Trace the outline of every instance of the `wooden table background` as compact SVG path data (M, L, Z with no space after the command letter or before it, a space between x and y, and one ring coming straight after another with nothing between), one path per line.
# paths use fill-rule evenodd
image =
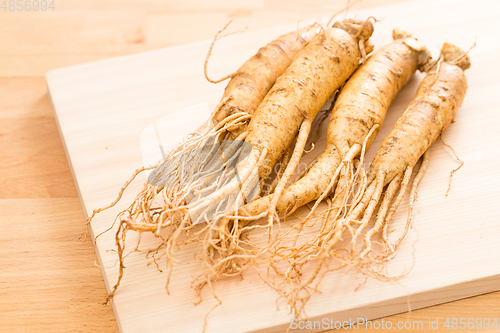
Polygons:
M190 0L63 0L55 0L55 11L0 11L0 332L118 332L111 306L100 305L107 294L90 239L85 239L86 227L82 210L51 108L44 76L48 70L76 64L211 38L229 19L234 19L232 31L248 27L248 31L327 16L345 5L345 0L218 0L214 1ZM439 319L441 324L447 318L498 318L500 311L500 292L489 294L385 318L395 325L397 321L429 321ZM365 0L354 6L360 9L399 2L395 0Z

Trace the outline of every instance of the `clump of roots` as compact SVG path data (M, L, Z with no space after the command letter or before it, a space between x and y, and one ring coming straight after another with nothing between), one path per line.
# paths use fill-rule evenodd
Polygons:
M367 276L385 281L395 280L407 274L407 271L394 277L384 273L385 264L396 255L396 251L411 226L413 205L416 198L416 189L428 165L429 155L428 150L423 156L420 168L413 180L410 191L407 222L401 236L394 242L389 241L389 228L391 220L406 194L413 171L413 167L407 167L404 173L397 175L387 184L384 171L366 175L362 168L354 168L361 164L354 162L354 166L345 165L345 180L343 186L338 185L335 195L328 202L328 208L316 216L310 217L292 229L302 230L303 226L312 227L317 223L310 220L321 221L320 231L316 236L297 245L299 237L305 238L303 233L294 235L294 239L288 239L289 246L277 247L272 256L272 261L269 265L281 279L279 284L274 283L274 288L287 298L293 312L297 317L304 313L304 305L317 290L323 278L328 272L346 267L358 271ZM287 262L285 269L278 269L278 262ZM372 218L376 209L378 209L374 223ZM351 193L344 193L347 188Z
M260 184L255 185L256 170L242 170L247 160L251 158L251 147L243 141L248 132L244 131L234 140L225 140L233 134L229 131L239 127L245 128L251 116L244 112L231 115L212 128L207 127L204 131L193 133L173 149L164 159L154 166L137 170L121 190L116 200L108 206L94 211L88 222L92 220L97 213L115 206L121 198L124 192L137 176L144 171L151 170L148 181L137 195L131 205L118 214L114 224L118 223L118 229L115 236L119 261L119 278L108 298L109 299L114 295L122 279L124 266L126 236L128 231L142 232L152 232L162 243L155 253L163 252L156 260L165 256L168 273L167 288L175 261L175 252L179 247L194 242L201 242L205 232L212 230L223 215L233 211L250 197L255 196ZM242 191L228 192L217 201L205 199L235 179L239 179L242 172L246 173L242 177L247 180L240 183L243 187ZM195 228L195 225L204 222L209 222L202 228Z
M385 264L396 255L396 251L411 226L413 204L416 198L416 189L427 167L430 155L427 151L423 156L420 168L413 180L410 192L408 218L402 235L393 243L389 238L389 227L395 213L404 198L410 183L413 167L408 167L404 173L398 175L388 182L384 172L366 174L363 167L366 143L376 128L373 128L361 147L352 147L338 167L329 187L318 200L305 218L298 218L294 224L280 230L271 242L264 242L261 237L266 235L268 224L261 218L267 216L267 212L254 217L238 216L223 216L217 224L211 224L202 242L204 250L200 252L207 269L205 273L195 280L194 286L197 291L221 277L239 275L245 270L251 267L259 269L262 279L288 301L290 309L295 316L305 315L304 307L307 302L318 289L323 278L331 271L342 269L355 270L365 275L379 280L390 281L404 276L407 272L397 276L391 276L384 272ZM314 213L321 201L326 201L328 207L316 215ZM288 214L284 214L283 223L287 223L286 218ZM276 221L280 227L280 219Z
M240 275L248 268L260 265L269 261L268 250L280 242L281 219L275 212L277 200L283 191L286 184L291 179L301 157L314 149L315 142L318 138L321 125L328 117L332 111L336 94L331 100L329 108L322 111L321 115L312 122L306 119L299 130L295 145L287 150L275 167L275 173L270 175L262 188L261 195L273 194L275 201L270 201L268 209L257 215L253 215L246 212L245 207L235 207L234 213L221 216L205 226L199 254L199 258L206 269L204 273L196 278L193 283L194 289L199 292L206 285L211 286L212 282L222 277ZM249 236L259 240L256 242L252 241ZM296 175L296 179L301 177L304 173ZM305 151L307 145L312 147ZM286 213L284 219L286 223Z

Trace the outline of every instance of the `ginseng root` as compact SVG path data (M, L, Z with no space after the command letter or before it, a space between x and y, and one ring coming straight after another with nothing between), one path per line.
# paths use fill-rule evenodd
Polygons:
M319 273L329 257L334 257L344 265L355 267L367 275L380 279L390 279L394 278L382 274L375 268L393 257L411 225L413 205L416 197L416 189L429 163L429 147L452 122L457 111L461 105L468 85L463 71L470 67L470 61L466 53L451 44L445 43L438 61L433 63L428 73L421 83L415 97L382 145L371 164L365 184L358 184L358 193L349 205L343 205L341 214L329 215L331 228L327 234L323 234L317 250L317 265L314 274L294 287L291 293L292 302L307 299L310 295L302 295L312 283L316 282L315 290L324 275ZM412 172L421 157L421 166L411 185L407 223L399 239L393 243L389 242L388 227L409 186ZM350 237L348 248L335 248L345 236L347 230ZM380 247L375 248L373 238L377 233L381 233ZM374 226L367 230L369 223L378 206ZM352 187L347 192L355 191ZM358 244L361 237L363 244Z
M252 202L241 208L237 216L228 216L222 219L214 233L208 233L203 241L208 250L201 252L206 255L205 262L212 263L207 274L199 279L200 284L205 283L206 279L211 280L216 279L218 275L238 274L246 264L252 261L252 255L249 251L249 244L240 237L244 232L264 226L252 225L245 227L246 223L268 215L268 222L264 227L271 228L273 224L269 222L275 214L276 208L280 211L284 211L289 204L283 204L281 192L285 198L294 198L294 193L290 192L289 188L285 189L285 185L303 152L303 146L306 136L300 136L305 131L300 131L294 152L282 177L272 196L265 197ZM362 126L353 139L345 137L344 142L353 145L358 141L360 146L371 129L378 130L378 126L382 123L387 108L399 89L405 84L419 65L420 60L422 65L427 59L428 55L424 48L416 50L408 46L400 39L392 48L401 50L403 64L377 74L381 77L377 80L384 80L385 84L395 84L394 92L390 92L380 100L375 109L370 107L355 114L351 112L351 120L358 118L361 124L367 117L366 124L369 126ZM331 143L328 151L322 155L308 173L300 181L312 182L316 193L311 195L304 189L301 196L306 198L303 203L306 203L320 196L327 186L340 161L335 144L332 140L338 132L328 135ZM324 161L332 158L332 154L335 162L328 165L334 165L333 171L328 170L329 176L322 187L314 185L317 181L313 169L320 170L328 168ZM297 70L290 83L283 84L283 87L278 86L280 79L270 93L277 89L287 92L286 87L293 86L295 80L300 82ZM367 81L366 77L375 61L369 63L362 66L367 68L363 74L353 74L359 77L357 85ZM361 95L364 100L364 104L373 103L373 97L369 95L376 89L372 82L366 85L371 86L366 95ZM286 92L287 99L286 103L294 103L291 105L300 105L299 101L291 100L292 96ZM301 126L309 131L310 120L306 118ZM308 66L305 73L306 77L311 75L310 70L314 66ZM343 117L336 107L333 112L339 118ZM353 91L349 96L355 95L360 87L352 87ZM315 48L314 40L303 50L304 54L312 44ZM274 123L279 124L286 120L278 118ZM303 99L308 96L302 93L297 95ZM210 246L216 246L217 251L210 250ZM336 105L345 98L338 98ZM272 247L274 241L270 240L268 244ZM343 128L347 128L353 125L348 123ZM282 106L285 102L273 103ZM387 59L384 52L381 58ZM316 39L322 38L320 33ZM311 54L303 57L311 58ZM268 122L263 125L269 126ZM335 90L331 88L330 93ZM289 70L293 68L293 63ZM362 115L364 111L367 115ZM353 105L349 104L350 109Z
M96 214L112 207L119 201L123 193L139 172L154 169L150 175L149 180L131 205L118 215L119 226L116 236L120 266L119 278L108 298L114 295L123 274L123 254L127 229L139 232L153 232L159 237L161 231L164 242L169 273L173 266L173 252L181 235L187 240L186 234L192 227L192 223L186 217L186 198L194 193L188 188L181 188L180 184L192 183L192 189L200 182L211 180L233 161L227 161L220 157L232 155L242 147L237 143L247 136L246 128L253 114L278 77L284 72L298 52L314 37L319 30L318 26L311 26L282 36L260 49L257 54L244 63L237 72L233 73L220 102L214 110L209 121L201 130L191 134L179 144L161 161L156 165L138 170L120 191L117 200L108 206L94 211L88 220L89 224ZM233 144L224 143L225 138L232 138ZM173 175L169 180L168 174Z
M280 212L291 212L302 205L319 198L318 203L334 190L334 185L340 176L339 183L346 182L345 178L353 173L352 166L355 159L364 155L363 151L369 146L381 126L391 102L417 69L425 65L431 57L424 46L403 32L395 31L395 41L376 52L356 71L342 89L335 103L328 126L327 139L327 147L304 176L283 190L282 196L276 190L274 194L253 201L240 209L238 217L233 217L233 221L224 221L228 229L224 245L222 240L217 244L224 248L225 266L234 270L237 266L241 271L243 266L250 262L249 258L257 260L258 253L271 253L275 257L284 257L292 253L299 252L299 248L295 248L296 242L292 242L288 246L277 241L268 243L267 248L253 249L253 256L249 255L251 246L240 238L242 234L259 226L253 225L247 226L251 221L263 216L270 207ZM317 240L322 238L320 233L310 247L300 247L300 252L305 258L315 252ZM304 223L293 227L298 235ZM280 237L289 243L289 231ZM330 227L324 224L322 234L327 233ZM335 203L343 202L338 197ZM274 206L272 201L279 197ZM248 259L242 262L242 258ZM219 264L218 268L224 268Z
M467 84L464 72L470 65L470 60L466 53L449 43L445 43L442 49L440 58L429 72L420 85L417 94L382 145L372 163L369 171L367 188L363 196L374 202L378 202L383 198L374 227L365 232L363 248L356 258L360 260L370 257L376 261L380 261L392 256L404 237L411 222L413 205L416 195L416 189L429 162L429 147L448 126L452 123L456 113L461 105L467 89ZM407 186L413 168L421 157L422 163L419 171L415 177L411 187L407 224L402 236L394 244L390 244L387 239L387 227L396 211ZM346 218L351 219L356 219L362 214L364 220L369 220L374 211L365 204L366 200L362 200ZM375 252L372 246L371 237L382 230L385 247L385 252ZM351 243L352 253L356 251L356 244L358 237L367 225L361 224L356 231ZM388 187L379 194L375 191L373 195L369 195L369 187L381 188ZM397 187L401 191L394 201ZM397 186L398 180L402 180L401 185Z

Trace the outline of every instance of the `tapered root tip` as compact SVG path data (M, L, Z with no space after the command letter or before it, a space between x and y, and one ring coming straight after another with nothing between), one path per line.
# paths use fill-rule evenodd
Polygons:
M471 64L470 59L466 52L465 52L456 46L450 43L445 43L441 50L441 56L444 62L453 63L465 70L469 68Z

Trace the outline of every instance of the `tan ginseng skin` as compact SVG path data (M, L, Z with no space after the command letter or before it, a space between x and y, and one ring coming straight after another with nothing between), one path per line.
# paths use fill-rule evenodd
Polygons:
M428 73L420 85L416 96L400 119L391 133L384 141L380 149L373 160L370 175L374 176L377 171L382 170L386 172L385 184L389 183L397 174L404 172L407 166L414 166L418 160L443 131L451 124L457 111L461 105L467 89L467 83L464 71L461 67L443 61L439 66L439 72L436 77L436 68Z
M361 145L371 129L375 125L381 126L390 105L397 94L408 81L417 69L428 61L429 57L428 51L422 46L421 50L416 50L405 43L407 34L395 34L395 41L372 54L365 63L358 68L342 89L337 98L327 129L327 147L306 175L285 189L276 207L279 212L290 211L320 197L329 184L342 159L354 144ZM245 216L255 216L267 209L269 198L263 197L244 206L242 211ZM367 147L372 141L380 127L378 127L368 140Z
M319 30L317 26L310 26L281 36L259 49L257 53L249 59L234 73L229 76L230 80L219 103L212 113L211 121L214 126L220 125L214 129L224 128L223 134L231 131L231 136L218 136L219 140L225 139L234 139L247 129L249 116L253 114L277 79L284 72L298 52L316 35ZM166 181L162 180L165 173L161 164L152 174L149 179L150 183L163 188ZM206 144L199 154L202 160L210 150L212 144ZM205 66L206 79L213 83L217 83L225 79L214 81L208 78L206 68L211 51L210 49ZM185 146L184 151L197 149L197 147ZM232 114L236 117L224 124ZM177 147L182 147L182 144Z
M276 82L264 99L261 105L249 125L246 141L251 144L254 149L261 150L267 148L267 164L272 167L289 147L296 136L302 122L306 119L312 120L325 103L340 86L357 68L360 56L358 45L351 35L342 29L332 28L319 33L297 56L295 60L286 71ZM268 176L262 171L259 176Z
M421 83L416 95L389 135L382 144L371 165L366 182L358 184L353 182L348 186L357 188L356 193L348 203L340 207L342 214L326 214L323 228L317 236L296 247L288 247L277 250L276 260L280 260L282 252L290 268L286 272L302 269L307 262L314 258L316 267L306 279L300 274L286 274L285 279L290 281L290 289L286 296L294 312L300 314L311 294L318 290L318 286L328 270L322 272L322 268L332 263L332 258L342 265L347 265L366 275L382 280L389 280L393 281L395 277L386 276L382 268L395 254L411 225L413 204L416 197L416 189L425 171L429 161L428 149L440 134L451 124L458 109L461 105L468 85L463 71L471 65L465 52L450 44L445 44L442 50L440 60L431 69ZM411 185L408 208L408 217L403 233L395 242L389 238L390 223L407 190L414 167L423 154L423 162ZM347 188L345 193L354 193L353 188ZM374 242L373 237L379 233L381 237ZM372 216L375 216L375 223L371 224ZM360 238L364 241L361 245L357 242ZM362 163L357 170L362 170ZM346 239L346 244L339 243Z
M305 41L300 41L297 45L292 34L285 38L288 42L273 42L271 48L263 51L245 65L241 72L246 74L235 77L226 90L227 95L218 106L222 109L225 103L231 100L238 102L234 90L238 90L246 97L257 89L249 80L247 74L251 74L261 68L259 80L266 78L273 81L286 66L277 58L285 58L292 63L277 80L270 93L255 111L247 129L238 138L246 137L245 141L251 144L252 152L242 164L243 173L248 179L259 164L263 178L267 177L267 173L289 146L304 122L310 122L326 101L354 71L364 54L358 47L367 48L367 41L374 29L370 21L362 22L346 20L337 27L324 30L313 38L292 60L293 55ZM183 179L180 183L176 156L183 157L191 154L181 154L184 149L179 149L171 160L167 159L157 168L158 172L152 172L154 182L147 183L135 199L133 204L119 215L119 227L115 237L120 264L118 280L108 298L113 296L123 276L123 267L125 234L129 230L154 232L158 237L161 230L168 270L168 282L174 263L174 253L177 248L192 241L197 241L203 236L188 234L194 223L190 217L196 216L209 227L218 228L217 223L209 220L205 212L215 209L214 218L226 212L217 211L219 203L237 190L241 184L241 177L231 176L220 180L221 188L208 195L199 195L197 200L186 202L186 196L194 186L199 186L195 190L204 189L205 181L209 182L212 165L219 167L219 159L208 163L210 174L204 174L194 182ZM122 189L117 200L107 207L95 211L91 218L97 213L113 206L119 201L123 191L141 170L138 170ZM281 63L279 71L267 72L267 67L275 62ZM267 82L257 95L262 96L274 82ZM278 51L290 42L292 53ZM219 119L221 124L232 116L221 115ZM226 113L239 113L234 109L229 108ZM254 101L245 105L255 106L260 102ZM168 165L172 165L176 168L170 173ZM267 158L262 164L257 163L265 157ZM191 174L187 170L183 170L183 174ZM251 113L250 106L246 106L247 111ZM203 141L196 139L195 144ZM344 29L353 30L348 33ZM269 61L263 61L267 56Z
M303 150L313 119L325 103L352 74L359 65L364 56L364 52L371 47L368 40L373 31L373 24L368 20L363 22L352 20L336 22L332 28L326 29L317 34L295 58L292 63L278 79L256 111L249 124L245 141L251 145L251 151L239 170L239 177L190 207L190 212L200 212L219 202L244 184L250 172L258 172L258 179L266 179L272 167L289 148L293 140L297 139L291 158L276 187L275 193L283 189L288 177L293 173ZM239 258L239 235L230 235L232 220L223 212L223 217L215 223L210 222L201 243L203 247L200 252L203 256L202 261L211 269L196 279L195 289L199 290L209 281L235 273L233 263L233 255ZM273 214L268 215L269 236L272 236ZM271 212L273 207L271 202L267 211Z
M308 42L316 35L318 27L307 27L281 36L260 49L257 53L244 63L232 77L225 89L221 101L223 101L219 108L213 117L214 126L228 116L240 112L244 112L249 114L253 114L275 82L277 78L283 74L299 51L303 49Z
M440 60L431 69L421 83L416 95L396 124L391 133L387 136L373 160L368 175L368 183L361 200L346 217L337 223L338 228L327 246L331 249L341 237L341 233L350 222L362 216L361 223L354 234L351 243L351 253L355 252L357 239L369 222L378 202L381 202L377 212L375 225L364 234L364 246L358 257L361 262L365 257L374 260L372 254L382 260L393 254L405 236L411 223L413 206L416 196L416 190L429 162L429 156L428 149L441 133L452 123L456 113L463 101L467 88L467 83L464 70L470 67L470 61L467 54L452 44L445 43L441 51ZM389 242L387 232L389 224L403 198L415 165L422 155L423 159L420 169L412 182L408 207L408 217L406 226L402 236L394 243ZM383 242L387 250L383 253L373 253L371 238L382 229ZM399 193L396 198L396 191L400 187Z
M189 210L191 214L200 212L209 207L215 205L237 189L250 177L250 173L258 167L258 179L266 179L272 168L290 146L299 132L297 143L294 150L294 154L302 155L302 149L297 149L305 144L310 127L304 125L310 124L323 105L333 94L349 77L359 65L362 55L359 45L363 47L370 45L368 40L373 31L373 24L369 21L362 22L351 20L345 20L335 23L333 27L320 32L298 53L291 64L277 80L255 112L248 126L245 142L251 145L251 153L239 167L239 176L215 192L190 205ZM286 169L295 169L293 163L289 163Z
M335 222L335 230L324 236L326 255L337 243L346 228L354 221L358 221L359 225L351 239L351 255L359 261L358 266L365 265L364 258L370 262L381 262L391 256L404 238L411 224L413 204L416 197L416 190L429 162L428 149L437 138L452 122L463 101L467 88L467 83L464 70L470 67L470 61L467 54L452 44L445 43L442 49L440 59L431 69L421 83L414 98L382 144L371 164L366 186L363 190L361 199L353 205L346 217ZM409 200L407 224L402 236L393 244L388 238L388 227L406 192L415 165L423 155L423 160L419 170L412 183ZM375 253L372 247L372 237L381 231L385 252L378 249ZM354 257L357 247L357 238L364 232L364 246L360 253ZM369 231L363 232L377 208L376 223Z
M263 47L240 67L236 73L232 75L230 81L226 87L221 101L214 112L211 120L215 126L230 116L237 113L244 113L253 114L278 77L284 72L298 52L318 33L318 27L307 27L281 36ZM120 264L119 277L112 291L108 296L108 300L112 298L117 289L123 275L123 248L124 236L127 230L159 232L166 220L163 214L157 214L156 206L157 198L162 196L167 190L163 177L164 169L167 176L175 179L177 185L177 174L168 174L168 167L164 168L165 163L161 163L152 172L149 177L149 182L128 209L122 212L127 214L129 218L122 218L116 236ZM173 244L177 244L177 239L183 230L181 214L169 216L170 233L166 238L165 244L168 249L167 265L171 274L173 266ZM122 188L116 200L106 207L94 210L88 222L92 220L96 214L114 206L119 202L124 191L140 172L147 168L141 168L135 172ZM204 142L205 136L198 140L194 140L194 147L181 144L171 151L190 151L198 148L197 143ZM231 131L243 132L248 123L244 123ZM167 205L161 208L164 213L179 203L175 202L171 207ZM211 144L201 150L209 152ZM222 128L230 130L230 126L226 123ZM184 194L180 198L180 203L184 204ZM169 197L176 197L174 186L174 195L168 193Z

